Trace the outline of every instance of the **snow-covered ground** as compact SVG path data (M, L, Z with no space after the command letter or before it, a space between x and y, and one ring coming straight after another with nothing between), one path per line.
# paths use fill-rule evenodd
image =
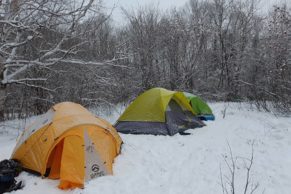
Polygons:
M71 193L88 193L117 194L121 193L128 194L156 193L179 194L213 194L222 193L221 182L226 183L231 177L226 163L231 161L229 146L236 161L235 176L235 185L236 193L243 193L246 177L246 166L251 158L252 146L254 151L254 161L251 171L250 187L259 184L258 189L254 193L277 194L291 194L291 117L277 117L272 114L251 109L248 105L216 103L210 104L217 119L213 122L207 122L207 126L199 129L190 129L191 135L186 136L176 135L172 137L166 136L136 135L121 135L124 142L121 155L116 158L114 165L114 175L98 178L89 182L84 189L78 189L67 191L62 191L57 188L58 181L45 179L23 172L18 179L24 180L26 187L14 193L40 193L44 194ZM32 119L25 121L11 121L0 124L0 160L9 157L15 145L17 136L21 127ZM103 114L102 116L114 123L119 113L114 113L110 116Z

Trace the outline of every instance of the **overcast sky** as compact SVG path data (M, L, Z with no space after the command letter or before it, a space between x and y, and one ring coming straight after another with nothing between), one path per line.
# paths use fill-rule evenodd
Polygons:
M118 25L121 25L125 23L124 21L124 17L121 11L120 7L123 7L130 10L136 10L138 7L143 6L153 6L151 5L158 6L160 9L165 10L170 9L174 7L180 7L186 4L189 0L103 0L107 9L110 11L115 4L116 7L113 12L113 18L114 22ZM268 11L274 3L280 3L284 2L289 4L289 8L291 4L291 0L261 0L260 6L262 11L267 13L267 9Z
M124 22L124 17L120 8L123 7L128 10L136 10L138 7L143 6L153 6L151 5L158 7L163 10L172 9L170 8L176 7L180 7L186 4L187 1L188 3L188 0L103 0L103 1L105 4L107 9L110 10L115 4L116 8L114 9L113 16L113 20L118 24L123 24Z

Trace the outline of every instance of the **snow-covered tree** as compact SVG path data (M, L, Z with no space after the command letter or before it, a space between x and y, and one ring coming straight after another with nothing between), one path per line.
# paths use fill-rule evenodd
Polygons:
M112 65L116 67L114 54L107 55L107 53L113 53L114 46L109 42L111 34L104 30L108 22L109 17L102 12L102 2L91 0L74 1L68 0L8 0L1 1L0 14L0 55L1 57L0 70L1 99L5 99L5 96L9 95L7 88L13 87L16 96L20 96L26 92L31 93L31 95L36 94L35 98L39 99L39 105L44 104L48 106L56 100L64 100L59 95L56 99L52 99L57 93L61 93L73 87L65 87L65 82L70 80L72 85L76 80L79 84L83 78L89 79L96 84L98 75L98 80L104 84L104 80L108 79L104 73L100 77L101 70L99 72L95 69L102 69ZM103 36L101 42L94 42L95 37L90 39L87 35L92 34ZM91 47L95 47L94 54L88 55L89 51ZM102 51L102 57L94 57L95 53ZM4 104L3 100L0 109L3 110ZM84 95L77 100L85 99ZM69 93L62 94L67 97ZM55 78L54 82L48 81ZM64 88L61 92L57 89Z

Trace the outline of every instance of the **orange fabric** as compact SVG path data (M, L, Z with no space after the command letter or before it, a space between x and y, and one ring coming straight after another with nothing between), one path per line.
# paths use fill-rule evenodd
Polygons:
M63 190L65 190L75 188L84 188L84 184L75 183L68 181L64 180L60 180L60 183L58 187Z
M15 159L16 159L22 162L23 167L30 169L34 171L39 172L43 169L40 168L42 167L38 158L43 158L46 150L43 151L37 148L37 146L34 150L33 147L36 143L38 146L38 141L44 132L48 127L47 126L40 129L30 136L29 141L28 140L26 141L16 149L13 151L12 158ZM37 159L33 159L36 157L38 157ZM20 138L18 141L20 141L21 137Z
M69 136L64 139L63 152L61 158L60 178L62 182L68 182L73 183L79 185L83 185L84 181L85 172L84 171L85 164L84 163L84 147L82 146L84 142L83 141L80 137L76 136ZM63 188L62 183L58 187Z
M120 152L120 147L121 147L120 145L122 144L122 140L121 138L114 127L108 122L105 120L101 118L97 118L98 120L106 125L105 130L106 128L109 132L110 130L111 135L114 137L113 140L114 141L116 146L115 145L116 149L116 154L119 154ZM105 131L106 133L106 130Z
M81 115L92 116L92 114L85 108L79 104L68 102L62 102L64 103L60 103L53 106L52 109L55 110L54 120L57 121L55 120L63 119L67 117L71 117L75 115Z
M55 148L53 153L50 156L50 158L48 164L51 160L51 164L49 178L53 179L57 179L60 178L61 159L62 158L63 146L63 141L61 141Z
M79 104L67 102L55 105L49 111L38 120L37 125L32 125L26 129L18 141L11 158L19 160L25 168L38 172L42 175L44 175L47 168L51 168L50 171L49 178L53 179L57 178L61 179L59 187L64 189L84 186L84 179L86 171L84 168L85 161L84 132L88 133L92 142L94 142L94 148L99 158L106 168L108 173L112 174L112 165L114 158L118 155L122 141L115 128L113 128L111 124L104 120L96 117ZM40 129L34 130L35 126L40 126Z

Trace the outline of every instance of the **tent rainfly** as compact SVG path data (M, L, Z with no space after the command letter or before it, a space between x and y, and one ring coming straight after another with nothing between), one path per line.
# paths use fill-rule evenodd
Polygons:
M193 111L198 114L199 118L202 120L208 121L209 120L215 120L215 116L213 114L211 109L207 104L206 102L205 102L199 97L195 95L190 93L184 92L184 94L187 98L191 106Z
M112 174L112 167L114 159L119 153L122 141L116 130L105 120L96 117L81 105L69 102L64 102L54 106L45 114L38 117L29 127L25 129L22 135L19 139L11 157L19 161L25 169L38 173L43 176L47 176L52 179L60 179L59 188L66 189L78 187L83 189L84 183L96 177Z
M192 109L187 99L182 92L171 91L161 88L154 88L145 92L136 98L129 106L120 117L114 127L121 133L142 134L165 135L173 135L177 133L182 133L186 130L192 128L200 127L205 126L203 122L199 120L196 114Z

